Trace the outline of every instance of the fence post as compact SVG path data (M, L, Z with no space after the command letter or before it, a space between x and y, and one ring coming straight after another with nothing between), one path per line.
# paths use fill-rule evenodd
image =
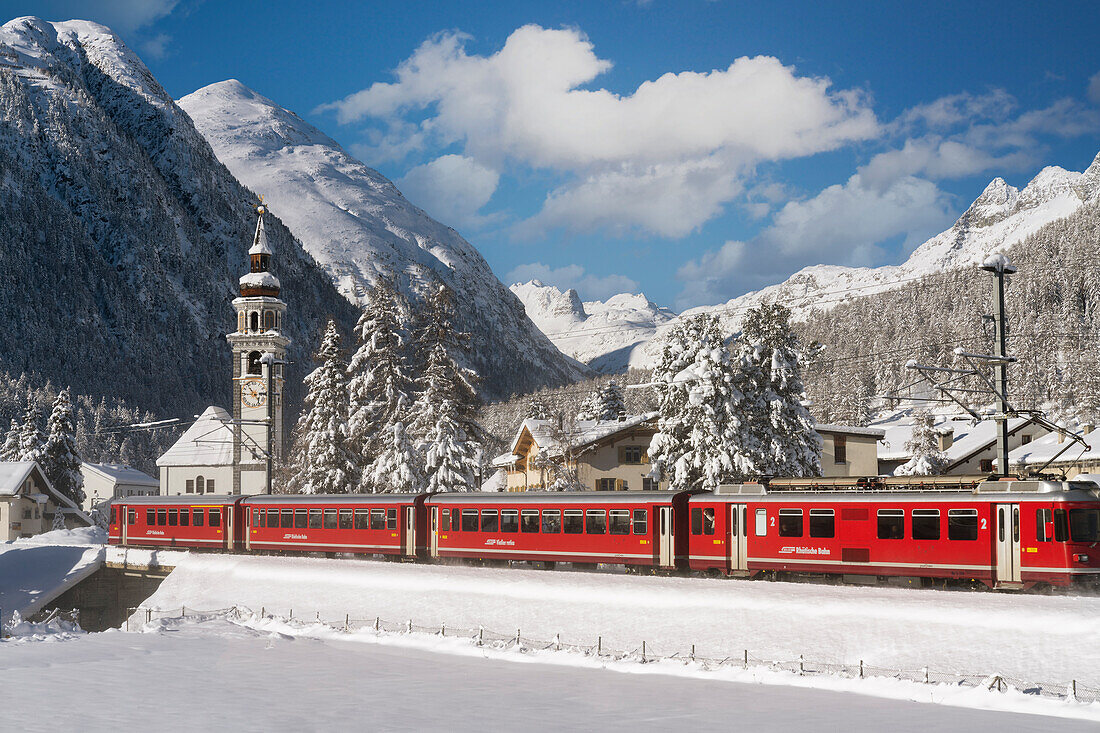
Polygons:
M411 618L407 620L407 624L406 627L407 633L412 633L413 627L412 619Z
M319 611L316 611L316 617L315 617L317 622L320 623Z
M292 620L293 618L293 610L291 607L289 615L289 619Z
M350 619L350 614L346 614L345 621L345 632L349 631Z
M598 636L597 649L597 656L601 656L602 652L602 636Z
M481 647L483 644L483 634L484 630L482 626L479 626L478 635L477 646Z
M694 661L695 659L695 646L693 643L691 646L691 660Z
M376 618L374 626L374 630L379 633L380 627L380 617L375 616L377 617Z
M646 663L646 643L643 639L641 647L642 663Z
M1077 696L1076 681L1072 679L1071 684L1071 692L1073 701L1077 701Z
M185 606L181 606L181 618L186 617L186 610Z
M924 680L923 680L925 684L929 684L929 669L927 666L922 668L923 670L923 676Z
M445 637L445 623L444 623L442 624L441 625L441 629L440 633L442 637Z
M266 618L266 611L264 606L262 606L261 609L261 619Z
M147 616L147 620L146 623L151 623L151 616L152 610L150 609L146 609Z
M561 650L560 633L555 634L554 642L556 650L559 651Z
M748 652L746 648L744 651L744 669L748 670Z
M862 679L864 678L864 666L862 658L859 663L859 678Z
M802 676L804 675L804 657L800 653L799 660L799 675Z
M521 647L521 636L520 631L521 630L517 629L516 639L516 643L517 647Z

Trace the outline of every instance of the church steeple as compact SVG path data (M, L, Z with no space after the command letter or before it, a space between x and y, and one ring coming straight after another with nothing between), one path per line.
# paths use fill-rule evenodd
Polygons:
M258 217L252 246L249 251L250 261L250 272L240 278L240 296L245 297L265 296L278 298L281 287L280 281L270 271L272 251L267 238L264 220L265 206L261 203L256 209Z
M252 246L249 251L252 273L269 271L272 251L268 242L263 217L266 210L262 204L257 207L258 218Z

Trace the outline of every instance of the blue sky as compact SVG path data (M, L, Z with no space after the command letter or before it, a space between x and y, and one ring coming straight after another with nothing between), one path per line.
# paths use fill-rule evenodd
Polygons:
M913 247L949 225L995 175L1021 187L1045 164L1082 171L1100 150L1100 13L1094 3L735 2L731 0L539 2L216 2L212 0L0 1L3 16L34 14L53 20L82 17L107 23L138 51L167 90L177 98L211 82L235 78L309 120L398 184L410 199L467 236L504 281L534 277L561 287L577 287L585 300L633 289L674 308L719 302L781 279L809 264L880 265L902 261Z

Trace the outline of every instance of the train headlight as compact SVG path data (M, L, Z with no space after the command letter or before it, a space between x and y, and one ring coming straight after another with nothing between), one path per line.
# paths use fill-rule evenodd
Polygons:
M1083 554L1074 554L1074 560L1081 563L1087 563L1089 560L1089 555L1081 553Z

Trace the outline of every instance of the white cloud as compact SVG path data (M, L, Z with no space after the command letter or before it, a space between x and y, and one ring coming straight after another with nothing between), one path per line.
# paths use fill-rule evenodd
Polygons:
M140 47L142 52L149 57L158 59L162 58L167 54L168 46L171 40L168 35L161 33L142 43Z
M1087 89L1087 96L1089 100L1095 104L1100 105L1100 72L1099 72L1090 77Z
M180 0L99 0L92 2L85 0L41 0L36 15L54 20L77 18L92 20L107 26L117 33L126 34L145 27L170 14L178 4Z
M398 67L394 83L378 83L320 109L334 110L343 123L366 120L383 125L374 144L380 151L408 149L406 139L415 133L439 148L459 144L464 154L497 171L507 163L555 172L566 180L548 195L544 209L524 226L524 231L563 226L578 229L639 227L667 236L681 236L716 215L742 188L741 178L758 162L806 156L879 134L879 127L864 95L856 91L832 91L828 79L801 77L773 57L740 57L723 70L671 73L641 84L629 96L586 87L611 67L611 62L597 57L589 40L576 29L550 30L529 24L514 31L500 50L488 56L468 55L465 35L448 32L429 39Z
M676 304L681 308L721 302L749 290L780 281L789 273L802 267L823 262L855 266L880 265L884 254L880 248L883 243L901 237L905 248L910 249L950 224L955 215L947 196L932 182L911 176L899 178L883 189L868 185L860 174L854 174L845 184L829 186L811 199L786 203L774 216L771 224L749 242L730 241L681 267L676 277L685 284Z
M497 187L499 180L498 173L465 156L450 154L413 168L397 184L408 199L436 218L450 225L475 227L483 225L487 219L478 215L479 210L487 204Z
M538 280L547 285L553 285L563 291L572 288L576 289L582 300L603 300L620 293L639 293L639 283L627 277L614 274L602 277L587 274L581 265L569 265L558 268L553 268L540 262L518 265L507 274L505 280L511 283L523 283L533 280Z
M1018 150L999 155L959 140L945 139L937 135L930 135L926 137L906 140L902 148L888 151L874 156L868 164L859 169L864 185L880 189L887 188L902 177L918 175L935 180L954 179L994 170L1001 172L1022 169L1034 164L1034 153L1030 150Z

